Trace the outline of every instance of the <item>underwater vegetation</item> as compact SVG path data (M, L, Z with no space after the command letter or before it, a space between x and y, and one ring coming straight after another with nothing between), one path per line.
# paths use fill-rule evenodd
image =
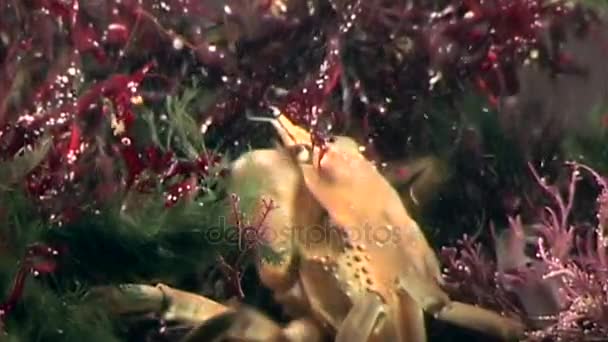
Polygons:
M482 0L0 0L0 295L0 317L7 341L83 340L172 340L185 330L149 314L143 322L114 316L89 303L87 295L95 286L161 282L220 301L235 296L283 323L287 319L252 270L259 256L208 241L218 222L239 212L236 206L225 207L228 163L252 148L267 147L276 139L270 125L250 120L280 113L312 134L312 146L325 147L337 136L350 136L396 190L440 257L446 289L453 299L496 311L526 323L528 341L602 341L608 336L606 223L608 212L606 119L604 107L607 90L605 5L602 1ZM430 340L449 340L453 326L429 331Z
M540 177L532 167L531 172L548 199L548 205L539 208L539 212L533 221L523 223L520 217L509 218L509 228L494 239L493 252L485 249L470 236L466 236L458 242L457 247L446 247L441 251L447 285L459 298L520 317L529 324L530 329L526 340L535 341L557 340L572 341L599 341L606 339L606 310L607 296L606 265L607 249L605 232L607 183L603 177L585 165L570 162L568 166L571 176L566 186L561 188ZM574 222L571 213L575 205L577 185L583 177L591 178L599 188L596 206L592 211L596 216L596 224Z

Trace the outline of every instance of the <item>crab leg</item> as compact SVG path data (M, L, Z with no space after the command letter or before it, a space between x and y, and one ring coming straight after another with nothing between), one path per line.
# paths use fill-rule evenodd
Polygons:
M235 307L223 305L205 297L180 290L161 284L154 286L139 284L126 284L117 286L100 286L93 289L89 294L102 301L114 314L131 314L155 312L161 314L164 320L177 321L197 326L183 338L180 342L218 341L228 338L241 341L296 342L321 342L323 335L323 330L315 321L305 318L292 321L283 328L261 313L245 306Z
M525 329L524 325L519 321L505 317L497 313L470 304L454 301L435 314L436 318L463 327L475 330L502 338L504 340L517 340L521 338Z
M256 310L245 306L242 306L234 311L230 311L219 315L201 324L194 329L183 339L179 342L221 341L230 340L230 341L273 342L321 342L323 339L323 329L313 320L306 318L299 319L291 321L284 327L279 326L278 324Z
M429 287L416 280L406 281L403 279L397 284L402 296L411 296L425 312L431 314L434 318L454 324L463 327L498 337L504 340L516 340L522 337L525 330L523 323L517 320L506 317L492 311L469 304L449 300L446 294L440 293L438 296L427 291Z
M283 329L284 335L289 341L294 342L318 342L323 341L325 331L319 326L317 322L311 319L305 318L294 320L288 323L288 325Z
M397 316L401 321L392 322L397 327L401 326L402 328L397 330L400 335L398 341L419 342L427 342L427 337L424 312L411 296L398 295L399 306L400 314Z
M160 314L164 320L176 321L194 324L198 324L218 315L233 311L233 309L202 296L183 291L161 284L155 286L139 284L126 284L117 286L100 286L93 289L90 294L108 306L111 312L118 314L130 314L156 312Z
M338 329L335 342L348 342L353 341L364 342L369 341L375 329L380 327L383 323L383 316L387 314L382 301L375 293L368 292L355 303Z

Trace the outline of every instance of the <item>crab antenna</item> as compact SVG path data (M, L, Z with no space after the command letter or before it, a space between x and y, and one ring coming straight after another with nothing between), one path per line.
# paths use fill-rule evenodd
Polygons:
M288 131L280 121L281 112L275 107L270 107L272 111L273 117L254 116L247 110L246 116L248 120L255 122L263 122L272 124L275 129L281 137L281 141L285 142L285 134L289 135L290 140L295 140L289 133Z
M249 111L246 112L246 116L248 120L256 122L262 122L275 123L281 115L281 113L279 109L273 106L269 107L272 111L273 117L268 117L256 116L252 115Z
M272 118L257 116L252 116L248 114L249 115L246 115L247 120L254 122L261 122L275 124L277 120L276 118Z
M279 135L281 140L285 146L291 146L299 144L311 144L310 134L305 130L291 122L277 107L271 106L273 117L264 117L254 116L247 112L247 118L252 121L271 123Z
M273 123L278 119L274 118L262 117L258 116L246 115L247 119L254 122L262 122Z

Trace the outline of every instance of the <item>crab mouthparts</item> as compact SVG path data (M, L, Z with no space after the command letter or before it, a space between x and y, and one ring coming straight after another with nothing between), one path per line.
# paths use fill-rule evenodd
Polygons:
M296 125L288 119L285 115L281 114L274 120L273 124L283 143L287 147L299 145L312 145L312 141L310 133L301 127Z

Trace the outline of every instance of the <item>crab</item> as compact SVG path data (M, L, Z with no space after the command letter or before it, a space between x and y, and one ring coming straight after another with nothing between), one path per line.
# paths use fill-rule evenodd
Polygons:
M374 164L362 155L356 143L348 137L338 136L322 146L315 144L310 133L280 114L267 120L275 127L280 143L275 148L254 150L244 154L232 163L230 190L240 196L254 198L256 204L271 200L276 206L265 218L267 245L281 256L279 261L260 261L258 271L262 283L273 291L275 298L294 317L286 326L280 326L253 309L242 305L221 304L204 297L186 293L161 284L157 286L131 285L130 290L169 305L165 310L165 318L192 322L199 325L184 339L188 341L234 340L247 341L375 341L426 342L425 315L505 340L516 340L523 335L525 327L521 321L473 305L452 300L443 289L440 264L435 253L418 224L408 213L399 195ZM250 215L259 214L264 208L260 203L245 211ZM222 332L213 336L209 335L211 330Z

